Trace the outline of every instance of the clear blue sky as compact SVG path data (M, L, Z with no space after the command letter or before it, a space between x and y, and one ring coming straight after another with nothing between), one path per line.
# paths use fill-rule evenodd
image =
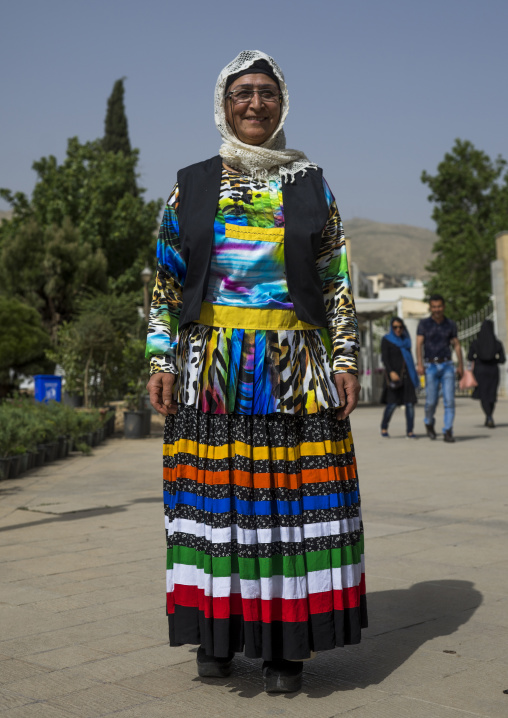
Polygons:
M140 149L141 182L148 198L168 197L178 168L216 154L220 140L213 121L213 91L217 74L242 49L259 49L273 55L284 71L289 88L291 108L286 127L288 146L303 150L323 167L344 219L355 217L433 228L426 188L419 180L422 169L432 172L457 137L468 139L493 157L500 154L508 158L507 42L508 4L506 0L289 0L226 1L222 0L15 0L3 3L0 19L0 52L2 72L0 118L0 186L31 193L35 180L31 162L50 153L63 160L68 137L76 135L83 141L102 136L106 101L115 80L126 75L126 105L131 143Z

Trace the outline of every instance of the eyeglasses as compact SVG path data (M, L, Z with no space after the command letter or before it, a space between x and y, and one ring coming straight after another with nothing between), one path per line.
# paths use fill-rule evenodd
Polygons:
M281 101L281 93L271 89L239 89L229 92L225 97L231 99L234 104L243 104L251 102L255 93L258 93L263 102L274 103Z
M392 328L395 330L399 329L402 330L403 328L403 326L401 325L392 325Z

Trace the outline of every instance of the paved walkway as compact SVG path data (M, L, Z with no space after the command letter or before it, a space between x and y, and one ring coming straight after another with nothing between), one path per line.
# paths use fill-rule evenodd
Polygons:
M235 671L228 680L199 680L196 676L194 648L168 648L164 610L164 537L161 498L160 437L137 441L109 440L88 457L74 457L46 467L17 480L0 483L0 622L0 717L5 718L54 718L110 716L121 718L205 718L279 716L379 718L463 718L467 716L508 717L508 626L508 474L508 400L498 403L496 430L484 429L477 401L459 399L456 426L457 441L453 446L424 438L412 442L404 438L402 410L393 416L390 440L379 437L380 408L358 408L352 421L359 464L367 539L367 583L371 624L361 645L322 654L305 666L304 688L299 694L271 696L262 693L259 662L237 657ZM417 408L417 429L422 427L422 408Z

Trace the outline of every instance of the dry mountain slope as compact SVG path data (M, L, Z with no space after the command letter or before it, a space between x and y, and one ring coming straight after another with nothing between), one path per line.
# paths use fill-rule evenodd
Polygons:
M386 224L364 219L354 218L344 221L345 234L351 238L351 260L357 264L360 271L370 274L385 273L389 275L401 275L414 277L420 279L425 279L429 276L425 268L431 258L432 247L437 238L436 234L430 230L407 225Z
M345 232L351 239L351 257L361 271L367 274L385 273L389 275L401 275L424 279L429 277L424 268L431 258L431 248L437 237L432 231L425 229L407 225L385 224L365 219L355 218L344 222ZM0 211L0 222L4 219L11 219L12 211Z

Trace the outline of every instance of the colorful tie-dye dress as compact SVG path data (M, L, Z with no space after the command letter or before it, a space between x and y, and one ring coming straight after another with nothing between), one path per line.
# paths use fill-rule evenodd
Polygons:
M232 651L245 651L246 657L305 659L310 653L358 642L366 620L363 537L357 473L349 421L338 421L334 413L339 404L333 372L356 372L358 336L341 222L333 196L324 182L329 214L316 267L322 280L328 327L318 328L300 321L293 310L284 272L284 215L280 182L263 183L223 169L207 293L199 320L177 331L186 268L180 253L178 218L178 185L168 199L158 239L158 269L151 310L147 347L152 372L177 371L178 414L167 417L164 436L164 497L167 546L167 609L170 645L201 644L209 655L224 657Z

